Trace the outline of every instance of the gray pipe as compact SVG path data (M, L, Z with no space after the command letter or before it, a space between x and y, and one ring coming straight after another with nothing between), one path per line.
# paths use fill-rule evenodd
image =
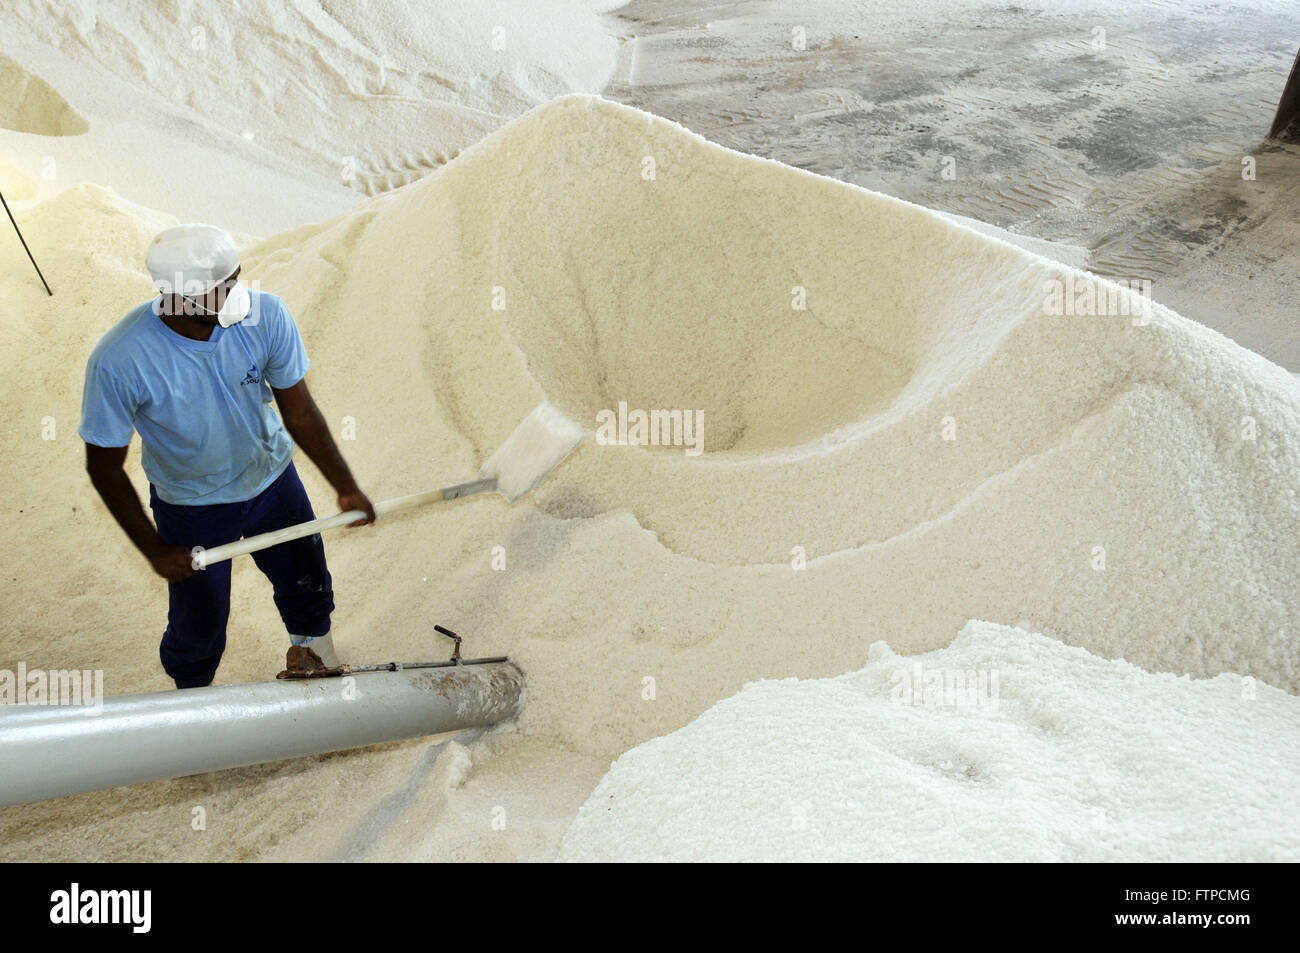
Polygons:
M97 712L90 706L0 706L0 805L12 805L95 790L335 751L491 724L517 716L522 706L523 673L511 662L359 674L349 678L290 680L110 697Z

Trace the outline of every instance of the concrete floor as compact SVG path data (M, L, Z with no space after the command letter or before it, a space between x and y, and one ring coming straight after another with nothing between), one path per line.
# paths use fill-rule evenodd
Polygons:
M1298 373L1300 342L1295 304L1300 295L1300 147L1263 140L1300 42L1300 4L1191 2L991 4L978 2L927 13L824 0L796 4L757 0L713 4L676 0L636 0L609 16L627 40L607 96L679 121L713 141L1016 232L1086 249L1086 267L1107 277L1151 279L1155 298ZM1243 179L1244 157L1254 159L1255 180ZM803 28L806 49L794 49L795 27Z

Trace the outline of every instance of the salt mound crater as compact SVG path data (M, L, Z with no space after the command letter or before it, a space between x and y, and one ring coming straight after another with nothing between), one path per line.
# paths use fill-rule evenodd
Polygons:
M896 656L880 643L863 670L833 679L754 682L674 734L648 742L620 757L582 808L563 841L559 859L573 861L1218 861L1293 861L1300 859L1293 793L1300 782L1300 761L1276 755L1293 750L1300 727L1300 698L1226 674L1208 682L1151 673L1018 629L971 621L949 648L915 657Z
M631 514L663 550L658 558L610 524L591 530L643 585L620 610L639 617L601 630L610 657L624 656L643 631L700 626L686 641L720 638L720 658L745 646L749 674L782 672L791 657L753 642L774 626L799 640L808 663L844 670L866 631L910 651L944 646L970 617L1017 623L1149 668L1207 675L1236 670L1292 689L1299 683L1300 581L1300 387L1283 369L1156 304L1147 315L1050 315L1044 305L1053 286L1106 302L1114 286L898 200L714 145L671 122L589 96L554 100L509 124L424 181L370 201L330 223L275 236L246 256L251 271L316 323L317 346L335 357L333 374L393 368L350 400L382 407L389 420L428 421L434 406L467 443L466 467L489 454L533 404L546 397L594 432L597 412L619 406L704 411L706 451L587 443L531 500L557 518ZM386 473L422 484L428 437L416 426L387 430ZM663 595L690 591L690 606ZM353 357L362 334L366 360ZM745 677L735 666L720 681Z

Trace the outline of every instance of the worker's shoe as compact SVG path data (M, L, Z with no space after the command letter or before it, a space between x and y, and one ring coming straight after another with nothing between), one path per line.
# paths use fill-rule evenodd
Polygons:
M340 662L335 652L332 640L332 632L310 639L301 644L316 654L327 668L340 666Z
M321 655L314 650L317 639L309 645L292 645L286 653L286 669L276 676L280 679L297 679L341 676L347 672L346 666L338 665L332 649L332 645L320 647L327 651L334 665L328 665Z

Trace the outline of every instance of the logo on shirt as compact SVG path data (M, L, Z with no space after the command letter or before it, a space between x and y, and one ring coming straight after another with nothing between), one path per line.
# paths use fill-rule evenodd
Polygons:
M250 364L244 378L240 383L241 385L261 383L261 381L256 364Z

